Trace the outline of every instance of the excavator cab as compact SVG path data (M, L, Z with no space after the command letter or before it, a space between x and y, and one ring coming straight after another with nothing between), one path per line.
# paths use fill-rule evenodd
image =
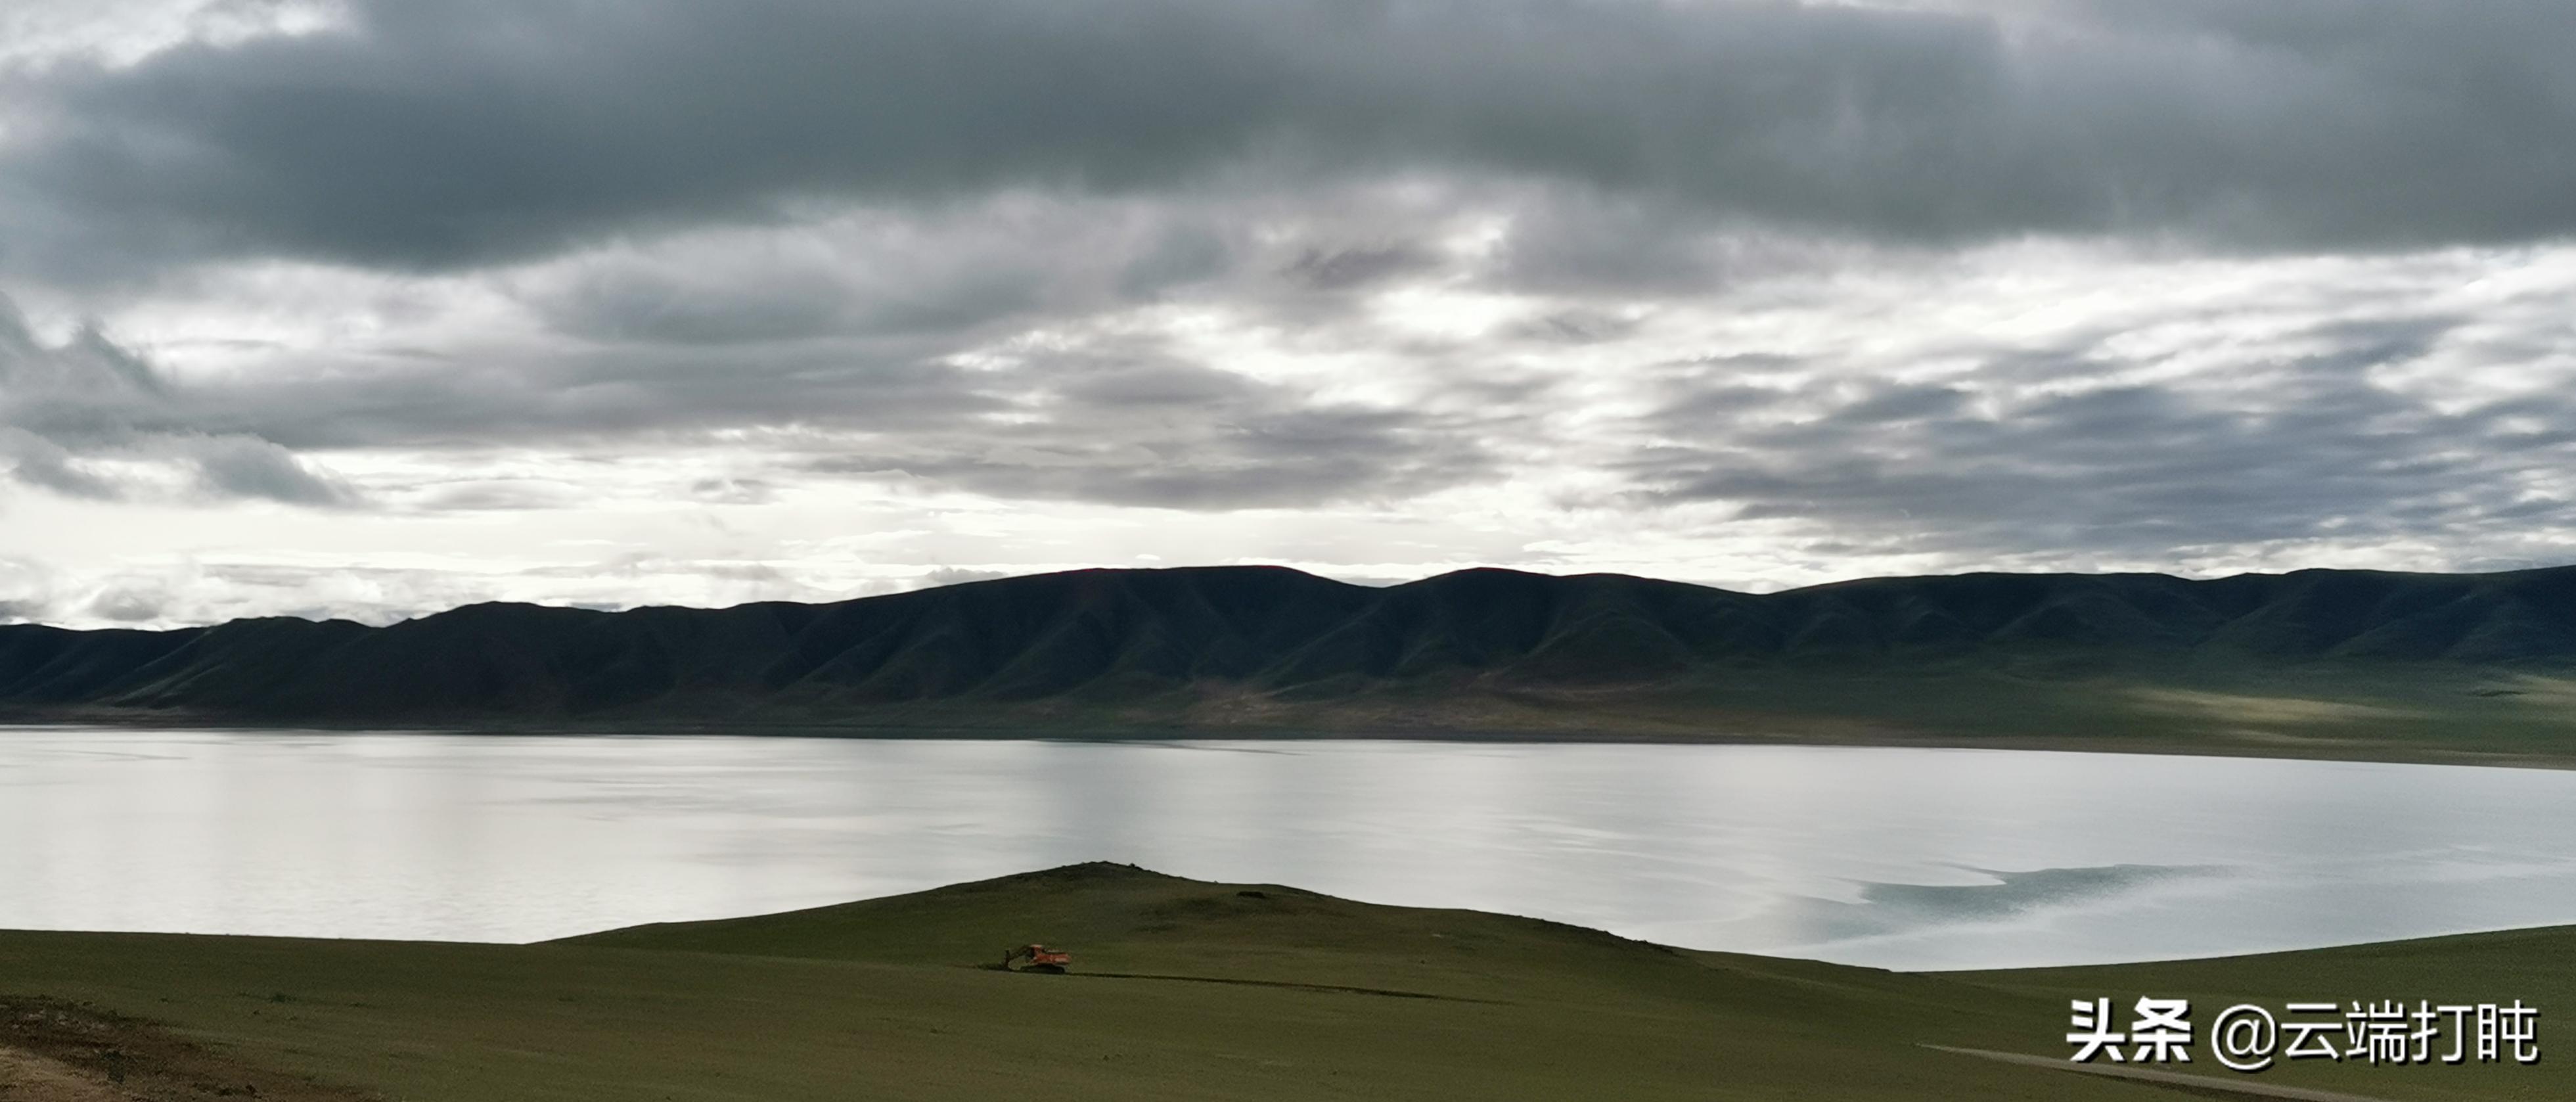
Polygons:
M1039 944L1032 944L1012 948L1006 951L1002 964L1003 970L1010 970L1062 974L1071 961L1069 953L1051 949Z

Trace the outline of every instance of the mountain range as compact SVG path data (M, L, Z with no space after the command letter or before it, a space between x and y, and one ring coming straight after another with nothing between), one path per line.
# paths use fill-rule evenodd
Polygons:
M2521 697L2510 718L2557 723L2557 672L2576 667L2576 567L2469 575L2320 570L2193 580L2161 575L1982 574L1872 579L1760 594L1620 575L1556 576L1478 568L1385 588L1348 584L1277 566L1077 571L977 582L826 604L764 602L719 609L649 607L612 611L502 603L473 605L384 626L273 617L162 631L0 625L0 709L17 718L448 726L660 727L740 724L853 728L1177 725L1348 730L1585 728L1675 731L1718 722L2020 728L2089 721L2070 701L2118 699L2126 715L2207 713L2209 700L2292 697L2348 717L2419 709L2424 691L2447 703Z

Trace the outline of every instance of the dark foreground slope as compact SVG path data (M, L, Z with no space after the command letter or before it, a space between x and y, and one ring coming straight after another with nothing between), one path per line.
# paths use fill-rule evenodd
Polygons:
M2157 575L1980 575L1872 580L1760 595L1616 575L1561 577L1476 569L1384 589L1344 584L1277 567L1072 571L827 604L760 603L715 610L656 607L620 612L482 604L384 627L278 618L155 633L0 626L0 707L17 715L340 724L624 726L663 724L894 727L1177 725L1321 730L1934 731L2082 735L2177 731L2296 739L2322 723L2365 738L2452 719L2509 742L2555 738L2576 685L2576 568L2461 576L2324 571L2192 581Z
M1910 974L1664 948L1578 928L1484 913L1375 906L1272 885L1206 883L1115 865L1087 865L791 914L631 929L547 944L512 946L0 931L0 998L43 996L163 1021L226 1057L416 1102L796 1102L807 1099L1366 1099L2091 1100L2254 1097L2234 1088L2310 1086L2387 1099L2576 1098L2569 1060L2524 1067L2394 1069L2303 1063L2241 1080L2197 1060L2219 1088L2184 1092L1967 1057L1922 1047L1944 1045L2063 1058L2070 998L2191 995L2206 1015L2239 995L2271 1001L2392 997L2526 1002L2554 1009L2576 998L2576 930L2547 930L2221 961L1969 975ZM989 967L1005 946L1042 939L1074 952L1070 975L1008 974Z

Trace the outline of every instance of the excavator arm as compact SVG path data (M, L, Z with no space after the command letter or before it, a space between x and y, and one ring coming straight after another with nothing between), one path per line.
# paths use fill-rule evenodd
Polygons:
M1012 947L1006 951L1001 966L1004 970L1011 970L1015 963L1025 961L1029 964L1026 970L1061 973L1070 961L1069 954L1039 944Z

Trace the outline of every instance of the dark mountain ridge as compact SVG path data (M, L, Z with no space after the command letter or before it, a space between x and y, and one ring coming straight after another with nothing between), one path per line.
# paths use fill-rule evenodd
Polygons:
M22 715L184 716L231 720L449 724L554 720L888 724L1156 716L1195 723L1294 715L1321 704L1400 700L1414 717L1473 701L1680 701L1777 684L1842 684L1869 679L2062 681L2142 671L2162 680L2249 670L2427 667L2549 670L2576 664L2576 567L2466 576L2319 570L2196 581L2161 575L1971 575L1870 579L1760 595L1621 575L1553 576L1477 568L1383 589L1346 584L1279 567L1089 570L971 583L822 605L768 602L717 609L650 607L614 612L515 604L479 604L381 627L274 617L160 632L0 625L0 707Z

